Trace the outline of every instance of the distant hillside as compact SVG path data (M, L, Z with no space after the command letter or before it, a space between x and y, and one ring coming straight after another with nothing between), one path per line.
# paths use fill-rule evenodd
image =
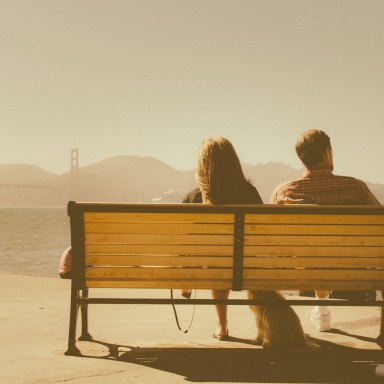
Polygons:
M0 206L65 206L69 200L88 201L131 202L181 202L182 198L188 191L197 186L194 176L195 170L181 171L173 168L163 162L152 157L124 156L118 156L109 158L97 163L79 168L79 177L78 188L71 188L71 174L55 175L34 166L20 164L0 165ZM259 191L264 202L268 203L272 191L280 183L300 177L303 170L296 169L282 163L271 163L254 165L243 164L244 172L247 178L251 179ZM380 201L384 204L384 185L368 183L370 188Z
M51 189L46 187L50 185L48 184L56 179L57 175L44 170L36 166L24 164L0 164L0 206L35 206L50 205L49 202L52 191Z
M33 165L21 164L0 164L0 184L18 184L33 185L42 183L47 181L57 176L53 173L49 172L38 167Z
M128 200L133 201L150 201L165 192L171 190L182 189L188 190L194 185L193 172L176 170L163 162L152 157L122 156L109 158L98 163L81 169L81 178L86 177L94 180L99 179L104 186L103 190L108 190L112 199L122 201ZM86 197L89 192L86 184L81 180L80 187L80 197Z

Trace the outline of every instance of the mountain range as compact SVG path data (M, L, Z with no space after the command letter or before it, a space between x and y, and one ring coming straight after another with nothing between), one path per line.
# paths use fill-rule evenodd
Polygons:
M69 172L59 175L47 171L35 166L23 164L6 164L0 165L0 206L65 206L69 200L88 201L100 202L98 201L141 203L157 202L162 203L174 203L181 202L183 196L189 191L197 186L194 176L195 170L178 170L153 157L141 157L128 155L111 157L97 163L79 168L77 178ZM264 202L268 202L269 197L276 185L301 176L302 170L294 168L282 163L271 162L253 165L243 163L243 169L245 174L256 186ZM384 203L384 185L367 182L368 186L383 205Z

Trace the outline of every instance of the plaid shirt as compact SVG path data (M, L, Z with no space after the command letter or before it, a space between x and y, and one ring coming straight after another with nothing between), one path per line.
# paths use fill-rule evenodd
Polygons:
M270 203L277 204L308 204L331 205L380 205L379 201L374 196L363 181L350 177L333 175L330 170L318 170L312 171L306 170L300 179L280 184L271 195Z

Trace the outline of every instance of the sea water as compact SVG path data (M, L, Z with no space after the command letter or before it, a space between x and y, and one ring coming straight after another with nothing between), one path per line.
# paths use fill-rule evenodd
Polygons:
M70 233L69 220L65 207L59 208L35 208L13 207L11 208L0 208L0 272L40 276L58 276L58 266L62 252L70 243Z

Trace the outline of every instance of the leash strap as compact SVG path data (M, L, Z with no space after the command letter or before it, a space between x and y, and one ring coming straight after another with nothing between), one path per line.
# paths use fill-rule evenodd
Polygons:
M172 306L174 313L177 326L180 331L186 334L187 334L192 325L194 317L195 309L195 305L194 303L193 310L191 320L189 325L187 329L183 330L182 329L180 325L177 313L176 308L174 304L172 304ZM170 292L171 296L171 299L173 299L173 291L171 288ZM195 299L196 297L196 289L195 291Z

